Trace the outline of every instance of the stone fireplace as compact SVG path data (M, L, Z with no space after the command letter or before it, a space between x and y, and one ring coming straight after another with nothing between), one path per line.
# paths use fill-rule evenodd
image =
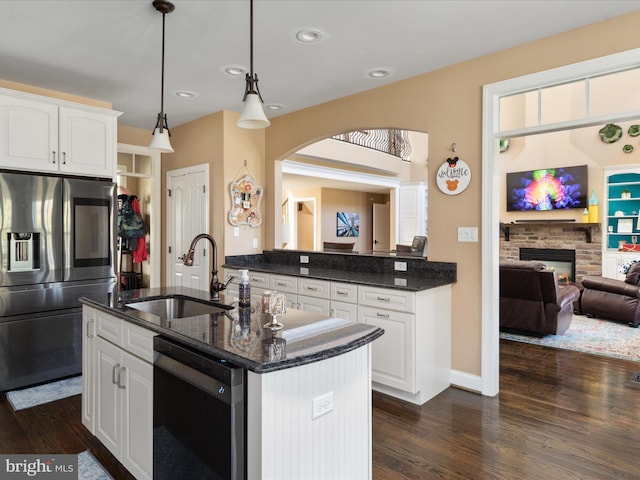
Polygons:
M519 248L519 254L520 260L533 260L540 261L546 264L547 268L557 271L559 284L566 283L575 282L576 272L575 261L576 263L576 254L575 250L561 249L535 248Z
M592 226L587 233L581 223L569 224L565 223L561 225L555 222L537 222L533 224L508 224L509 228L507 233L503 227L500 238L500 259L520 260L520 249L567 250L575 252L574 269L575 267L574 281L580 283L583 275L601 275L602 267L602 234L599 226ZM547 257L539 260L554 268L550 263L556 260Z

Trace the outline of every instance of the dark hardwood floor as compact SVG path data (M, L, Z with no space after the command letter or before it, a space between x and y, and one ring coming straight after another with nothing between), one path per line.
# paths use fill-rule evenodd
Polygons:
M640 479L640 384L632 382L632 375L640 369L638 363L502 340L501 345L500 394L493 399L452 387L420 407L373 392L373 476L375 480L422 479L587 480ZM4 395L0 397L0 453L77 453L88 449L117 480L132 478L107 450L80 423L81 408L80 395L18 412L13 412Z

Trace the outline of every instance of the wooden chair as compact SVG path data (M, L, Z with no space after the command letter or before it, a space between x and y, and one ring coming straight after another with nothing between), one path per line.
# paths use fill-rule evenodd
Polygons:
M350 253L352 253L354 248L355 242L348 243L332 242L323 242L323 251L326 252Z

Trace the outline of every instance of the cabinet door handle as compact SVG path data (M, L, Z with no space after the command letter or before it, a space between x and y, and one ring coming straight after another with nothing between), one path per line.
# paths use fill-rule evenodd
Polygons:
M122 384L122 374L125 370L127 368L123 367L120 367L118 371L118 374L117 385L119 389L125 389L126 387L126 386Z
M62 152L62 163L65 164L66 164L66 152Z
M91 319L87 321L87 335L85 335L89 338L94 338L94 334L92 333L91 333L93 329L95 323L93 319Z
M336 290L336 294L339 295L347 296L348 295L348 291L338 290Z
M306 289L312 291L317 291L318 289L318 287L310 286L306 286Z
M117 363L113 366L112 371L112 382L115 386L116 385L118 384L118 380L116 377L116 371L119 369L120 365L121 364Z
M382 301L388 302L390 301L390 297L383 297L377 296L377 300Z
M286 282L280 281L276 282L276 285L281 286L285 286L287 285Z
M52 151L52 163L55 164L56 162L56 151L54 151L56 150Z
M385 318L389 318L389 314L382 313L378 312L376 312L377 317Z

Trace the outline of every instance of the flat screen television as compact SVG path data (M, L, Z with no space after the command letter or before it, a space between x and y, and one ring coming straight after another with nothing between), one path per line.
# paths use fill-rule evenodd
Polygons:
M506 173L506 182L507 211L545 211L576 208L583 209L587 207L588 180L588 172L587 165L549 168L518 172Z

